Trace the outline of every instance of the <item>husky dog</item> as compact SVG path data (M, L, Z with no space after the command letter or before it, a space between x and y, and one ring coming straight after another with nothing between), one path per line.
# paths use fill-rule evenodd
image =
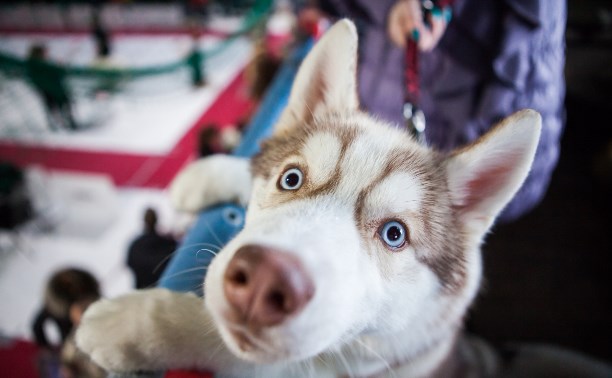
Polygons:
M473 144L444 155L417 143L410 135L359 110L356 86L357 33L351 21L343 20L335 24L313 48L298 71L287 108L281 116L273 136L262 144L261 152L249 163L230 157L205 159L186 168L173 182L170 193L177 207L195 211L206 205L205 198L228 199L250 197L244 229L218 253L207 271L204 301L192 294L175 293L162 289L146 290L94 304L86 313L76 337L80 347L105 369L121 372L173 368L207 369L229 377L351 376L356 377L381 376L409 377L466 375L466 353L457 350L467 342L461 335L462 320L477 292L481 278L480 244L497 216L524 181L533 159L542 125L539 114L528 109L510 116ZM201 174L201 170L223 172L224 178ZM486 365L479 373L488 374Z

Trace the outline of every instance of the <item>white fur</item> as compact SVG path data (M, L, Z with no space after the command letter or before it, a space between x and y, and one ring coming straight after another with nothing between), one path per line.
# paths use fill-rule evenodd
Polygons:
M249 163L247 159L224 155L212 155L191 163L174 178L169 188L169 194L171 202L176 209L195 213L210 205L225 202L234 202L244 206L246 205L250 196L251 182Z
M399 214L409 212L416 214L420 210L422 195L422 189L420 181L411 174L405 173L395 173L386 178L374 188L365 203L366 211L382 217L389 214ZM391 198L396 200L392 202L386 201Z
M354 127L359 131L341 157L341 140L330 131L314 133L296 153L268 168L272 177L254 177L245 227L215 258L209 268L205 284L205 307L192 295L153 290L93 305L87 312L76 340L99 364L120 371L157 367L206 366L225 376L287 377L292 376L365 376L386 374L404 377L427 376L441 363L452 346L466 310L477 292L481 274L480 243L496 215L510 199L528 172L539 134L539 118L532 112L524 112L510 119L481 142L444 160L447 178L450 195L449 201L458 208L468 237L464 244L466 282L454 293L446 293L440 278L420 257L435 253L428 244L409 243L400 250L390 250L377 234L380 227L388 218L401 218L417 241L429 238L421 215L426 187L433 185L412 172L398 171L378 180L395 150L408 149L423 158L435 156L404 133L357 111L354 58L358 41L353 23L341 20L317 44L300 69L286 110L276 133L290 133L293 127L303 127L300 117L316 114L308 121L329 127ZM233 323L226 314L232 309L223 291L223 279L227 265L240 247L253 244L273 248L296 256L315 285L315 294L301 312L254 335L244 325ZM238 191L238 199L252 188L242 182L245 169L243 162L216 159L193 163L174 182L170 191L173 202L184 209L198 209L210 199ZM303 190L321 185L339 169L340 178L333 190L314 196L294 197L296 192L281 192L276 185L286 166L296 164L307 169ZM258 347L244 352L229 330L242 329ZM363 210L356 216L356 204L365 194ZM311 96L321 92L318 84L325 88L323 96ZM498 181L485 180L492 173ZM225 182L228 170L234 173Z
M303 160L308 164L309 170L308 172L309 178L314 185L320 185L330 178L335 168L335 163L338 159L341 147L341 143L336 136L330 133L317 133L311 137L306 143L302 151Z

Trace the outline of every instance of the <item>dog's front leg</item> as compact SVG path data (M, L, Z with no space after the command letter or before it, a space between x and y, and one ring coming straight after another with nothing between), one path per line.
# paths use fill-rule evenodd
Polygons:
M109 372L159 371L170 369L199 369L215 371L226 371L232 375L238 376L250 368L250 364L237 358L227 350L215 328L202 299L190 293L178 293L163 289L142 290L114 299L106 299L95 303L86 311L76 334L76 344L98 364Z

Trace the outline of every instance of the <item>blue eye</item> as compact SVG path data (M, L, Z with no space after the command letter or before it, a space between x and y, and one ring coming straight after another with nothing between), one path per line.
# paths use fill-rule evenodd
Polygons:
M303 175L301 171L297 168L291 168L284 172L280 179L279 184L282 189L289 190L296 190L300 188L302 184L303 179Z
M379 230L379 234L381 238L389 247L394 248L400 248L405 244L406 240L406 231L405 226L401 223L397 221L389 221L382 226Z

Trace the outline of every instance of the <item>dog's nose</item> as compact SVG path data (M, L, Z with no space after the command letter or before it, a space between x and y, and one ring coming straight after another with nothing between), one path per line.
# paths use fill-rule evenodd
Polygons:
M239 249L229 263L224 276L224 291L228 301L241 317L252 328L257 329L278 324L290 316L299 313L312 297L314 293L314 286L312 281L297 257L284 252L256 245L246 245Z

